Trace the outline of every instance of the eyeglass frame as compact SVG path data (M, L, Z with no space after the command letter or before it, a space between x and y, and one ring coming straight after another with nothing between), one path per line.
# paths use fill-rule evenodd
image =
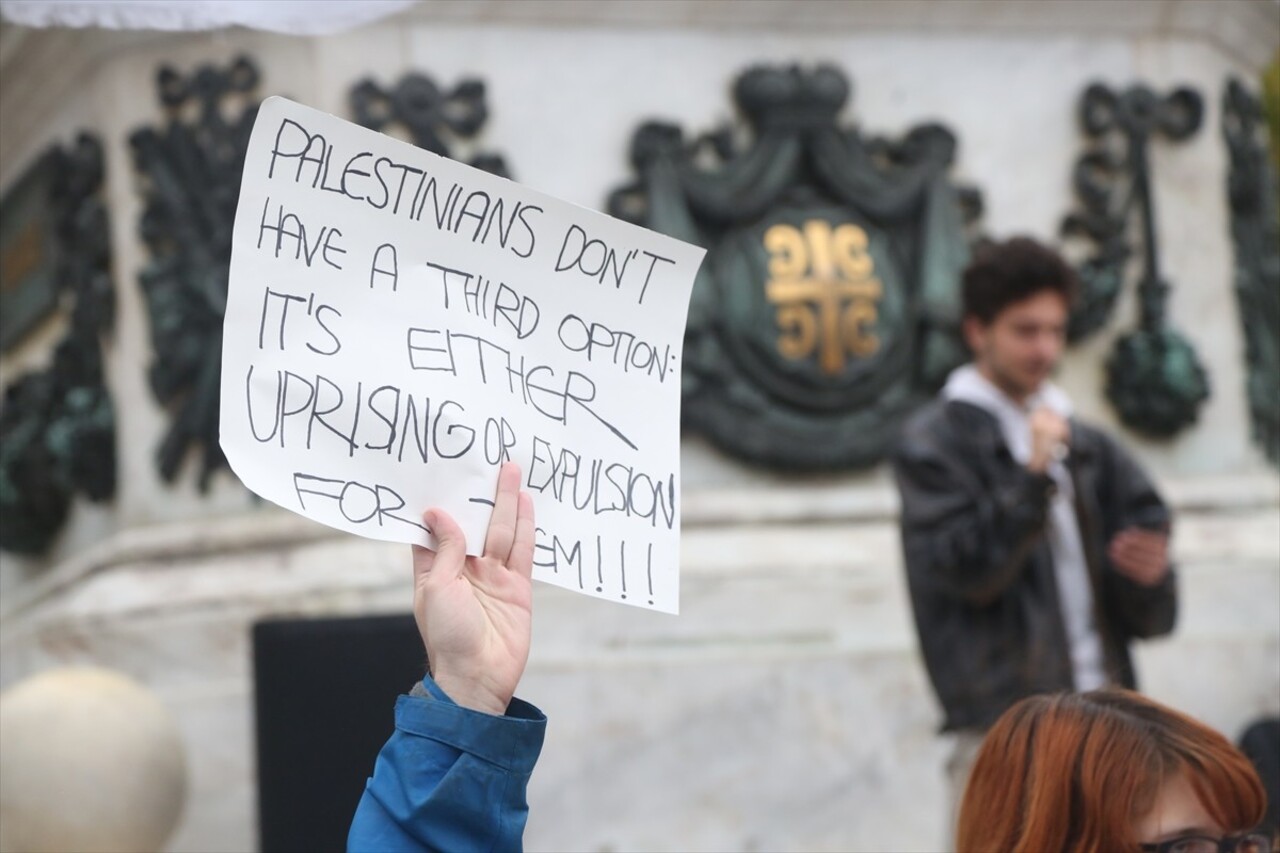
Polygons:
M1262 842L1262 850L1269 853L1275 849L1275 839L1272 833L1260 829L1232 836L1225 836L1220 839L1216 839L1211 836L1198 834L1184 835L1158 843L1146 843L1139 845L1145 853L1174 853L1175 845L1189 841L1208 841L1216 845L1218 853L1236 853L1241 844L1251 839L1256 839Z

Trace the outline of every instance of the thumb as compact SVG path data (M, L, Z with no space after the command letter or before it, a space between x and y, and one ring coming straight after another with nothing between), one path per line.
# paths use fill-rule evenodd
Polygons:
M450 580L460 577L466 558L466 548L465 535L454 519L447 513L439 509L430 509L424 515L424 523L436 540L436 550L422 549L429 554L434 554L434 560L415 560L415 574L420 573L443 577Z

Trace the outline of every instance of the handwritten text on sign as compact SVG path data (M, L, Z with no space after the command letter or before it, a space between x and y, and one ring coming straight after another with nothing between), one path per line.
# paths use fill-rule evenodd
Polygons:
M481 551L501 463L518 461L537 513L536 578L585 593L674 613L678 606L680 360L689 293L704 250L570 204L278 97L260 107L247 155L235 228L223 347L221 443L234 470L254 492L307 517L365 537L430 545L420 514L429 506L443 506L462 524L471 554Z

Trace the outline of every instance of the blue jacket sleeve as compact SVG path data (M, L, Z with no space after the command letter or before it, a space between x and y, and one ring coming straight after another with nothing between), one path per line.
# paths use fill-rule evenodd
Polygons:
M373 853L377 851L521 851L528 810L525 791L544 739L546 718L536 707L514 698L503 717L490 715L457 706L428 676L422 681L428 696L399 696L395 710L396 730L379 754L347 836L349 853Z

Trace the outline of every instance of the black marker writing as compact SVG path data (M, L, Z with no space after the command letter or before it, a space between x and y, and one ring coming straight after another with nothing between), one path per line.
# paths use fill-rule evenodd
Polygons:
M653 599L654 593L652 571L652 561L653 545L649 542L647 552L647 563L646 572L648 587L648 593L649 597L648 602L651 605L655 603Z
M674 263L672 259L656 255L646 250L634 249L626 250L613 247L598 238L591 238L581 225L571 224L565 234L554 267L555 272L575 271L601 284L612 284L615 290L622 290L625 281L636 281L642 262L636 266L637 275L628 276L629 264L641 255L650 258L649 268L644 274L644 281L637 285L637 302L642 304L657 262Z
M534 565L544 568L551 568L554 573L558 574L562 564L576 569L579 589L584 587L583 572L582 549L580 540L573 540L570 548L565 547L567 540L562 540L558 535L550 535L550 541L546 542L547 532L540 527L535 530L535 548Z
M291 248L293 260L304 260L306 267L311 267L318 253L326 264L335 269L344 269L332 255L341 255L347 252L334 241L342 236L342 232L336 228L328 226L321 227L317 235L313 226L314 242L307 239L307 229L301 218L293 213L286 213L283 205L279 203L274 217L269 217L270 197L265 200L256 248L262 249L264 240L268 240L274 258L279 258L283 251L288 258Z
M615 513L648 521L651 527L662 525L672 531L678 514L676 503L675 474L651 475L626 464L598 459L586 459L567 448L557 448L541 437L535 435L532 441L533 452L526 477L527 487L542 494L547 494L559 503L596 516Z
M645 296L653 274L656 264L660 262L674 265L675 261L672 259L656 255L645 250L641 253L650 258L650 264L639 296L638 301L642 303Z
M267 179L286 179L416 221L422 221L429 208L436 229L460 235L473 242L497 246L525 259L533 255L537 237L533 223L542 207L508 199L481 189L469 190L455 181L446 190L439 179L418 167L364 150L344 155L321 133L312 133L301 122L285 118L278 127L269 163Z
M485 460L488 464L496 466L512 459L511 450L518 444L515 433L509 422L504 418L496 418L490 417L485 422L483 443Z
M588 361L606 361L620 367L624 373L637 372L652 376L656 372L660 383L664 381L671 369L671 345L667 343L661 353L656 345L638 339L630 332L614 330L598 322L588 323L574 313L564 316L557 330L560 342L568 351L585 353Z
M326 323L325 314L339 318L343 315L329 304L317 304L314 293L304 296L276 291L266 288L264 292L262 312L260 318L258 344L259 350L268 348L267 343L268 318L276 310L279 314L278 328L273 328L277 348L282 351L286 349L286 328L289 324L289 310L292 303L306 304L305 317L313 319L313 324L308 324L308 336L304 342L308 349L319 355L336 355L341 349L341 341L330 325L332 318ZM295 322L304 315L295 310L294 315Z
M432 397L416 397L392 385L380 385L366 396L364 382L347 389L321 374L302 375L284 370L269 371L255 382L253 365L249 366L245 381L248 417L253 437L261 443L275 442L280 448L298 446L332 452L335 444L349 457L366 452L392 456L402 463L406 457L426 464L431 458L456 459L469 452L476 444L477 431L462 420L466 409L454 400L442 399L433 405ZM255 400L268 407L266 412L255 406Z
M539 307L530 297L519 294L510 284L465 271L427 262L426 267L437 272L445 309L460 308L469 314L487 320L496 328L509 329L514 332L517 339L526 339L536 330L541 314Z
M578 590L586 590L586 572L594 568L596 583L593 588L596 593L606 593L606 577L619 579L618 597L624 601L628 594L626 578L629 559L634 563L640 543L623 539L616 540L617 561L615 565L611 556L615 548L615 540L601 535L592 536L586 539L563 537L542 527L536 527L533 566L544 569L550 569L553 574L560 575L562 567L566 572L576 572ZM653 605L655 597L652 560L653 543L645 543L648 604ZM594 567L587 565L589 558L583 556L592 551L595 556Z
M630 448L637 449L635 444L613 423L596 410L597 386L593 379L578 371L570 370L559 374L549 365L527 366L525 358L483 337L448 330L411 327L407 330L406 345L409 365L415 370L438 371L485 385L505 385L508 392L549 419L568 425L570 412L584 411Z
M293 483L299 506L302 510L307 511L306 495L312 495L313 512L316 498L323 498L334 503L324 505L335 510L347 521L354 524L363 524L374 519L379 527L385 526L388 520L426 530L424 526L415 520L394 514L405 507L405 501L395 490L380 484L369 486L359 482L317 476L301 472L293 472Z
M398 285L398 268L397 251L394 245L386 242L377 247L374 253L371 265L370 278L370 289L374 288L379 276L390 278L391 290L396 292Z

